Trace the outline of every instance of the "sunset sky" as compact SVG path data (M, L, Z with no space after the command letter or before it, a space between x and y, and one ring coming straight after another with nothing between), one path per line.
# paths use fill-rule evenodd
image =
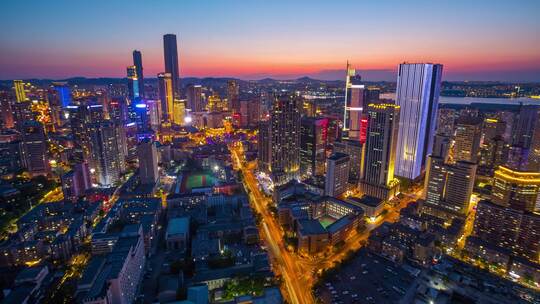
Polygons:
M0 13L0 79L27 78L63 78L76 76L97 77L125 77L125 66L132 64L131 52L135 49L142 50L145 77L153 77L163 70L162 34L177 33L181 76L229 76L247 79L258 79L266 77L289 78L308 76L323 79L342 79L346 60L364 72L369 80L395 80L396 65L401 62L437 62L445 65L444 80L485 80L540 81L540 0L488 1L362 1L358 0L294 1L233 0L197 1L121 1L117 0L73 1L2 1Z

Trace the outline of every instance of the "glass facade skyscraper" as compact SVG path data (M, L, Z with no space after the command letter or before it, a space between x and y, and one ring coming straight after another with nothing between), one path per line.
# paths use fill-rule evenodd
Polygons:
M443 66L440 64L422 63L404 63L399 65L398 77L397 81L396 104L401 107L400 116L395 168L395 175L411 180L414 180L420 176L424 169L427 155L431 154L435 130L442 71Z
M140 51L134 49L133 54L133 64L136 68L136 74L138 78L138 88L139 96L144 99L144 81L143 72L142 59L142 55Z
M174 99L180 99L180 87L179 70L178 61L177 42L176 35L172 34L167 34L163 36L164 46L164 54L165 72L171 74L173 90Z

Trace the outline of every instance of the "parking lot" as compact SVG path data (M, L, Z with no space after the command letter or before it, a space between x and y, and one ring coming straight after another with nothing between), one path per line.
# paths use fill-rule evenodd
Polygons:
M355 303L396 303L406 295L407 291L414 284L418 270L407 266L403 267L376 255L369 253L366 249L361 249L350 263L342 267L340 271L322 284L316 291L316 297L322 300L323 303L334 303L338 304Z

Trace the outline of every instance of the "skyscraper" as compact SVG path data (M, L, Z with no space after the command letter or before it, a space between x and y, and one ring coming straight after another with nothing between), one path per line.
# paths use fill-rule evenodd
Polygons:
M396 157L396 175L411 180L415 180L421 175L425 165L426 157L431 154L434 134L435 130L442 71L442 64L420 63L411 64L407 63L399 64L397 84L396 103L401 109Z
M455 155L454 159L457 161L464 161L476 163L478 159L480 148L482 124L482 119L475 117L462 117L456 122L455 142L454 147L455 151Z
M32 120L23 122L22 127L23 151L23 156L24 164L28 171L33 175L42 175L46 174L48 170L47 151L47 142L42 123Z
M321 118L305 117L301 119L300 140L300 162L301 176L307 178L316 175L324 175L325 171L326 151L327 138L328 120L327 118Z
M170 73L160 73L157 75L158 79L158 91L161 104L161 109L162 117L163 121L169 122L173 116L173 109L174 105L173 104L174 100L173 87L172 77Z
M536 105L522 105L521 104L517 122L514 128L512 144L527 149L531 147L533 133L534 131L540 123L538 121L540 114L540 106Z
M200 85L191 85L187 87L187 108L191 110L193 112L200 112L204 111L205 106L204 103L202 96L202 86Z
M349 155L350 159L349 170L349 181L354 184L358 183L360 176L362 165L362 159L363 149L365 145L359 141L353 140L343 139L340 141L335 141L333 144L333 152L338 152L343 153Z
M294 95L283 95L275 100L271 111L270 124L271 153L270 154L270 170L275 185L280 185L298 177L300 166L299 160L300 134L300 116L301 98Z
M72 103L71 92L71 90L67 82L53 82L52 84L59 102L62 108L66 108L68 106Z
M468 213L470 200L475 180L477 164L463 161L459 161L454 164L446 164L444 157L430 156L428 159L428 165L424 189L425 203L423 207L424 212L448 220L458 217L464 218Z
M339 153L335 153L327 159L327 170L325 182L325 195L336 197L340 196L347 191L348 186L349 168L349 164L350 158L347 154Z
M119 180L119 176L121 172L121 161L116 126L113 122L109 122L105 121L88 125L89 138L90 142L90 165L93 170L94 168L96 182L103 187L110 187Z
M22 102L27 100L24 84L25 83L21 80L14 80L14 87L16 95L16 98L17 102Z
M367 105L371 103L377 103L379 99L379 90L375 88L368 88L362 83L360 75L355 75L355 70L350 68L349 64L347 64L347 72L345 98L343 130L348 139L360 141L363 144L365 141L367 126L367 120L365 112Z
M134 65L126 67L127 72L128 86L128 95L130 99L132 101L140 97L139 87L139 83L137 71L137 67Z
M540 251L540 215L505 207L493 203L487 200L483 200L478 203L477 208L473 231L473 235L489 243L511 251L515 254L525 257L531 261L538 262Z
M167 34L163 36L164 46L164 54L165 72L171 75L173 91L173 99L180 99L180 80L178 58L177 46L177 42L176 35L172 34Z
M138 89L139 95L141 98L145 98L144 85L143 67L142 62L142 55L140 51L134 49L133 54L133 64L136 68L136 74L138 78Z
M530 212L535 212L540 211L540 206L537 204L538 196L540 192L540 172L528 172L511 169L505 166L499 166L497 170L495 171L493 179L492 200L495 203L503 206Z
M185 104L185 100L174 100L173 105L173 123L177 124L178 125L183 125L186 114Z
M229 80L227 84L227 93L228 107L230 112L233 113L240 113L239 89L239 86L236 80Z
M268 172L270 167L271 140L270 137L270 125L269 120L260 120L258 128L258 156L257 154L258 167L259 171Z
M400 114L400 107L393 104L370 104L367 108L368 120L368 130L364 153L360 184L360 189L363 194L375 197L386 201L391 199L397 194L399 186L398 182L394 177L394 163Z
M158 168L158 161L157 148L155 142L148 139L144 139L137 147L137 152L139 164L139 179L142 184L155 184L159 177Z

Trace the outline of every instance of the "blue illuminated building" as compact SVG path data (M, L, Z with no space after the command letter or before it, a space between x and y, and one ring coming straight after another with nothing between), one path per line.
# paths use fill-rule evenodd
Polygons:
M52 83L54 90L55 90L60 104L62 108L66 108L68 106L72 103L71 95L71 91L67 83L68 82L54 82Z

